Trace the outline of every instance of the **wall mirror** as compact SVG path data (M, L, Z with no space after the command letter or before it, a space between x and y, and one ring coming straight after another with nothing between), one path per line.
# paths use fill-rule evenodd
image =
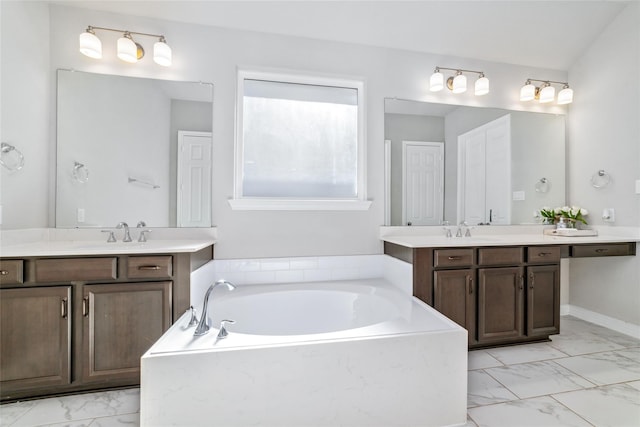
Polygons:
M563 115L506 110L502 109L439 104L387 98L385 102L385 143L386 225L440 225L444 220L453 225L465 221L470 225L501 225L542 223L533 214L543 206L563 206L565 201L565 119Z
M141 220L149 227L208 227L212 225L211 210L212 114L213 87L210 83L183 82L99 74L65 70L57 70L57 142L55 227L113 227L122 220L134 226Z

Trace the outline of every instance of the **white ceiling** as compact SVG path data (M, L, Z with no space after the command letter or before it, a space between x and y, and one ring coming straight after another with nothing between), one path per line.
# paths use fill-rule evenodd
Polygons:
M159 1L151 0L129 1L76 0L52 1L56 3L86 8L175 21L360 44L463 57L550 69L567 70L583 52L630 1L610 0L530 1L526 0L496 1L428 1L307 1L301 0L279 1L216 1Z

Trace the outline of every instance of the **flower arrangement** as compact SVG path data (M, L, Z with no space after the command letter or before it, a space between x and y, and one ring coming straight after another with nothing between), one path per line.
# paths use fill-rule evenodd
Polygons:
M552 224L556 223L562 218L570 222L581 222L584 224L588 224L584 217L588 215L588 211L586 209L575 206L564 206L554 208L544 207L539 210L539 216L543 218L543 223Z
M584 216L588 215L588 211L586 209L575 206L565 206L561 208L556 208L555 210L560 216L565 218L571 221L577 222L581 222L586 225L587 221L584 218Z

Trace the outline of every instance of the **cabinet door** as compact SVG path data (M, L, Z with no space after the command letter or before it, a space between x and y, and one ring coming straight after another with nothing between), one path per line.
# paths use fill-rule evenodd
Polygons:
M559 311L560 303L559 301L560 295L559 265L555 264L554 265L534 266L527 267L527 336L545 336L559 333L559 327L560 315Z
M0 290L0 386L3 398L11 398L11 391L40 387L70 384L70 335L71 325L69 301L71 300L71 286L57 286L55 287L40 287Z
M167 330L171 323L171 282L156 282L85 285L83 289L83 381L92 381L114 379L129 379L139 382L140 368L140 359L144 352Z
M436 271L434 274L434 308L469 331L468 332L468 340L470 345L475 342L475 308L476 292L472 269L467 269L463 270Z
M506 341L524 336L523 323L524 293L524 282L523 269L519 267L505 267L503 268L487 268L478 270L478 342Z

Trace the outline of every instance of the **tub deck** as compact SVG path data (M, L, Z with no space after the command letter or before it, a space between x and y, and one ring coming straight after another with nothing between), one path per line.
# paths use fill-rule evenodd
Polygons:
M379 291L398 308L398 317L354 329L299 335L258 335L233 332L233 325L229 326L230 335L227 339L216 342L217 329L202 337L193 337L193 328L185 330L189 316L184 316L142 357L141 398L141 426L169 425L272 426L433 426L462 425L466 422L467 356L467 334L465 330L420 301L398 291L383 280L365 280L296 285L293 289L337 287L341 290L365 286ZM253 295L275 285L260 285L246 290ZM224 312L224 301L220 301L221 315L232 315Z

